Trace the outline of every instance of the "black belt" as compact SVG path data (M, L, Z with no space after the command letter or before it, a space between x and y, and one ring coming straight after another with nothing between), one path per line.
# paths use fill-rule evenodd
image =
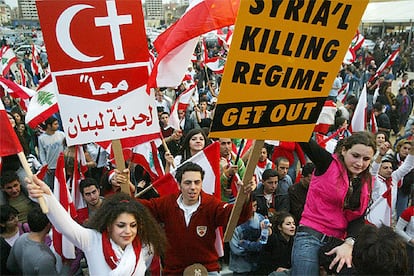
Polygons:
M332 237L315 230L311 228L306 226L300 225L298 228L298 232L305 232L312 235L312 236L316 237L319 241L324 242L330 243L332 241L338 240L338 238Z

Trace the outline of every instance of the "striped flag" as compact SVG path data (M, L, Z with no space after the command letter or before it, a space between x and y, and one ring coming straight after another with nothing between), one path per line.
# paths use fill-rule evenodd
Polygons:
M0 101L0 156L7 156L16 154L23 151L23 149L17 136L10 122L6 112L2 101Z
M337 111L336 106L336 105L333 101L329 100L325 101L325 102L317 121L313 132L317 132L325 134L328 132L330 126L334 124L336 111Z
M372 75L368 82L372 82L372 81L380 76L385 69L386 68L392 66L394 63L399 54L400 49L399 48L389 55L379 67L374 75Z
M154 40L154 45L158 53L158 56L153 69L149 78L148 85L149 88L162 87L174 87L178 85L183 78L188 65L198 41L199 36L210 31L229 26L234 24L236 19L239 5L239 1L223 0L193 0L190 4L183 16Z
M349 93L349 83L344 83L340 89L339 88L338 93L337 100L341 102L343 103L341 104L345 104L347 97Z
M4 77L5 76L9 73L11 65L16 62L17 62L17 58L13 50L13 49L8 46L3 46L0 50L0 55L1 61L0 66L1 64L1 73Z
M32 55L31 66L33 74L37 75L43 73L43 71L39 61L40 61L40 57L39 53L36 48L34 44L32 44Z
M392 197L397 195L397 185L391 185L377 200L373 202L371 206L369 206L366 217L366 221L371 224L375 225L379 227L383 225L387 226L391 226L392 222Z
M59 156L55 172L54 189L53 193L57 199L61 204L66 211L70 214L72 218L76 218L76 210L66 184L65 164L63 151ZM53 227L53 245L57 253L61 256L67 259L75 259L75 246L64 236L60 233Z
M196 93L197 89L197 85L198 84L194 83L189 86L189 88L182 92L176 99L174 103L171 108L171 111L169 119L169 125L170 125L175 129L180 129L180 120L178 116L178 110L187 110L188 105L189 106L193 96Z
M365 84L362 90L362 91L352 118L350 126L350 131L353 132L365 131L366 129L367 115L367 91L366 86Z
M56 87L52 80L50 73L41 82L37 89L35 94L30 101L25 119L26 124L28 124L31 128L35 128L39 124L43 122L48 118L58 111L58 107L56 93Z
M161 160L159 156L158 147L162 144L161 139L157 139L152 141L151 141L138 145L132 149L132 153L131 162L141 165L150 176L152 183L158 179L164 175L164 171L163 166Z
M164 195L166 190L168 194L175 191L178 192L178 184L174 177L177 169L187 162L191 162L196 163L202 167L205 172L203 183L203 191L207 193L215 196L216 198L221 199L220 174L220 168L219 164L220 156L220 146L219 142L214 142L203 150L199 152L183 163L174 170L159 179L153 183L153 187L156 188L160 196Z

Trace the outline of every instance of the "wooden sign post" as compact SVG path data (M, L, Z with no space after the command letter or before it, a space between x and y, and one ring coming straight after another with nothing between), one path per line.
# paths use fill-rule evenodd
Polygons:
M232 210L231 214L224 236L224 242L228 242L231 240L234 230L237 225L238 220L240 216L241 211L246 201L247 195L242 191L243 187L238 193L235 204ZM264 145L264 140L256 140L253 145L246 168L242 181L245 186L252 178L257 164L259 159L261 149Z

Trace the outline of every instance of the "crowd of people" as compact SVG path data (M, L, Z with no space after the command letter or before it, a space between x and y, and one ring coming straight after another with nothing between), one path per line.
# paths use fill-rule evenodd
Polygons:
M225 265L236 275L319 275L323 273L354 275L388 274L393 275L413 275L414 227L414 80L409 80L407 70L411 65L405 58L412 47L397 36L378 41L373 51L361 49L354 64L343 66L327 98L338 104L335 122L324 134L336 141L335 151L330 152L312 136L308 142L280 141L267 141L260 151L253 178L242 184L251 149L248 141L223 137L209 138L208 133L220 89L221 77L197 61L190 64L184 82L176 88L156 88L154 103L158 112L161 131L165 144L156 149L166 173L173 172L180 191L167 195L160 195L151 185L154 180L144 166L129 159L125 170L118 170L106 150L96 143L82 145L88 171L82 173L79 189L86 206L77 210L77 217L72 218L53 195L56 170L60 156L64 156L67 181L73 177L75 170L81 172L75 161L75 147L66 146L64 133L58 112L34 130L25 124L23 108L9 95L2 96L2 102L34 174L47 164L47 172L43 178L28 179L16 155L1 157L1 207L0 220L1 274L45 275L83 275L81 260L85 258L90 275L138 275L162 273L166 275L179 275L194 264L200 264L211 275L218 275ZM189 160L215 142L220 146L219 160L220 198L204 192L206 168ZM377 117L377 131L351 132L348 128L364 84L367 88L368 111ZM219 228L226 229L238 191L247 195L231 241L224 245L224 253L218 247ZM76 246L75 258L59 261L50 248L50 229L52 225ZM401 59L376 78L372 79L378 67L398 43ZM198 91L186 107L175 111L172 107L175 99L195 82ZM387 194L391 194L390 209L374 213L375 208ZM343 105L338 99L338 92L344 83L349 83L349 91ZM225 55L225 50L217 44L208 50L210 56ZM42 196L50 210L45 216L36 202ZM171 112L178 112L178 128L170 124ZM130 189L130 195L119 192L124 184ZM393 90L393 81L397 83L398 91Z

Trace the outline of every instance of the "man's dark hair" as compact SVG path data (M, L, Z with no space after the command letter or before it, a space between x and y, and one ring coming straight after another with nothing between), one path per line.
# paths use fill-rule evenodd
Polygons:
M310 162L309 162L305 164L302 169L302 176L306 177L312 174L315 168L315 167L314 163Z
M4 172L1 177L1 183L0 183L2 188L4 188L5 185L14 181L17 180L19 181L19 178L16 172L14 171L9 170Z
M377 102L373 105L373 108L375 111L382 112L383 108L383 105L381 103Z
M359 236L354 245L352 255L353 262L357 273L357 275L406 275L408 267L408 260L406 252L405 244L399 236L394 232L392 228L385 226L378 228L372 225L364 225L361 229Z
M181 183L183 174L188 171L199 172L200 172L202 181L204 178L205 171L197 164L190 162L188 162L178 168L175 176L177 181L179 184Z
M31 231L34 232L40 232L45 229L49 222L49 220L47 216L43 213L39 205L35 204L31 209L28 214L27 216L27 220Z
M346 101L347 104L351 105L356 106L358 102L358 99L354 96L352 95L348 97Z
M94 186L99 190L100 188L98 182L97 183L96 179L89 177L84 178L86 179L81 180L79 185L79 189L82 195L83 195L84 191L84 189L90 186Z
M266 181L267 180L272 177L278 177L278 175L277 171L276 171L272 169L268 169L264 170L264 171L262 175L262 182Z
M59 120L55 117L52 116L50 117L47 119L46 119L45 124L46 128L48 125L52 125L55 121L57 121Z
M283 156L279 157L275 160L275 164L277 168L278 167L280 163L280 162L284 161L282 162L288 162L290 167L290 165L291 165L288 158L287 158Z

